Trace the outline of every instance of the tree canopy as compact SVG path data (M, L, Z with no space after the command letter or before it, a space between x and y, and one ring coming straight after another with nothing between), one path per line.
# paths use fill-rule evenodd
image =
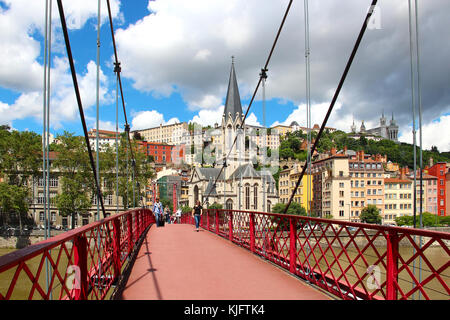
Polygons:
M381 224L382 220L382 218L380 214L380 210L374 205L368 205L368 206L362 209L360 217L361 222L365 223L380 224Z

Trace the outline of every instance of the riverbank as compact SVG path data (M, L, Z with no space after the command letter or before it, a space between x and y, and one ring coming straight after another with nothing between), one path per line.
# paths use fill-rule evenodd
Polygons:
M32 231L27 231L20 234L17 232L13 235L0 235L0 249L21 249L33 244L40 242L45 240L45 235L44 230L34 230ZM51 230L51 237L58 235L65 232L61 230Z

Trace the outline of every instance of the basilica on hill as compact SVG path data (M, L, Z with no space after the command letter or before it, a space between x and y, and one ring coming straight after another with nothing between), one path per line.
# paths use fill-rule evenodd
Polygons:
M278 199L275 179L269 171L255 171L251 158L251 154L245 147L244 120L235 69L233 60L231 67L229 82L224 111L220 127L221 135L219 146L220 152L216 152L216 165L208 167L194 167L189 182L189 206L193 207L196 202L200 201L205 209L207 205L215 203L221 204L227 209L271 212L273 205L278 204Z
M363 120L359 130L361 131L357 132L357 128L354 121L352 125L350 134L355 137L359 137L359 136L363 135L368 138L379 139L379 140L384 139L388 139L395 142L398 142L398 136L399 128L394 118L394 114L392 112L392 118L390 121L389 125L387 125L387 120L383 112L380 119L380 123L379 127L374 128L370 129L366 129Z

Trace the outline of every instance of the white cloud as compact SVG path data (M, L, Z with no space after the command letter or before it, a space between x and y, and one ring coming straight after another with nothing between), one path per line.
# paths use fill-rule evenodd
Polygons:
M210 109L206 110L200 110L198 114L193 117L192 122L198 123L199 124L203 126L214 126L215 124L216 123L220 125L222 121L222 117L224 110L224 106L220 106L220 107L214 110Z
M199 50L194 57L194 60L204 61L208 59L211 55L211 51L207 49L201 49L203 50Z
M217 97L213 95L206 95L199 98L201 99L197 101L193 101L189 102L190 107L193 109L213 109L218 107L221 105L222 99Z
M338 113L342 108L342 104L336 103L330 116L327 122L326 127L331 127L347 132L349 131L353 120L351 115L342 115ZM280 124L285 125L289 125L295 120L300 126L307 127L307 115L306 104L301 104L283 121L277 121L271 125L273 126ZM317 123L320 127L323 122L329 107L329 103L323 103L319 104L311 104L311 123L313 127ZM371 124L369 121L369 128Z
M43 41L39 42L34 35L38 32L43 38L45 19L45 1L14 0L2 0L7 9L0 10L0 61L0 86L20 92L42 90L43 80L43 65L38 60L43 50ZM97 18L97 1L85 0L77 1L64 1L64 8L69 29L73 30L82 28L90 18ZM53 33L52 39L54 52L59 52L61 38L60 20L56 1L53 1L52 17ZM120 0L111 0L111 7L112 15L116 18L120 16ZM106 8L106 2L104 2L101 21L106 22L107 13Z
M51 75L51 80L50 123L56 129L62 128L64 121L73 121L78 117L79 113L71 76L68 72L69 67L66 59L55 57ZM23 93L18 97L14 103L10 105L0 102L0 108L3 121L9 122L30 117L38 121L42 121L43 111L43 102L42 91L37 90ZM96 91L92 89L96 87L96 64L91 60L86 67L85 73L77 75L83 108L85 112L96 104ZM107 79L100 68L100 103L112 102L107 89Z
M450 151L450 135L448 134L450 126L450 114L446 114L448 115L444 115L430 123L426 124L422 126L422 141L423 149L430 150L432 146L436 146L440 152L446 152ZM412 126L411 126L406 129L406 128L399 133L399 141L411 144L413 144ZM418 123L416 122L417 128L416 141L418 147L420 143L419 136L420 132L418 128Z
M39 42L38 37L43 36L44 30L45 1L13 0L2 0L7 9L0 10L0 70L0 87L20 92L20 96L10 105L0 102L0 106L3 122L9 122L30 117L42 122L42 111L43 99L42 95L43 79L43 69L41 53L43 48L43 41ZM51 106L50 123L56 129L62 127L64 121L73 121L79 114L68 63L61 45L62 40L59 15L56 1L53 1L52 23L53 27L52 46L53 57L51 75ZM80 1L64 1L64 7L69 29L80 29L92 18L97 18L97 1L82 0ZM95 104L96 98L95 88L96 84L96 64L91 60L87 65L83 74L77 74L82 102L85 111ZM107 79L100 69L100 103L112 102L112 99L107 88ZM120 18L120 0L111 0L111 10L114 18ZM103 2L102 23L107 21L106 2ZM63 54L64 58L60 57L59 53Z
M180 123L180 120L177 118L176 117L169 119L166 123L166 125L177 124L175 123Z
M255 114L254 113L250 113L247 117L245 121L246 124L251 125L258 126L262 126L259 122Z
M138 22L124 29L117 30L116 38L123 63L123 76L131 79L137 89L159 96L169 96L175 92L180 94L191 110L214 109L221 105L226 92L231 56L236 56L236 68L241 96L244 100L252 94L261 68L265 62L288 1L230 0L174 0L170 1L157 0L148 2L149 14ZM367 30L339 98L340 108L336 107L327 125L348 131L354 116L359 125L363 119L367 127L377 126L382 108L388 115L392 110L401 128L409 123L410 89L409 51L408 24L408 8L402 1L380 2L381 29ZM369 5L366 1L354 0L339 2L332 0L311 1L310 8L311 51L311 94L313 102L313 123L321 124L330 100L335 91ZM449 112L450 93L447 86L450 80L450 68L445 62L450 54L450 46L438 36L440 31L450 29L449 20L442 12L448 12L450 4L447 0L423 1L420 10L421 32L431 36L422 38L422 70L425 123L429 123L443 113ZM269 66L267 86L267 99L283 99L301 107L305 100L303 6L294 2ZM294 120L305 126L306 113L304 107L295 109L284 122ZM210 123L215 122L207 119L213 114L198 114L199 120Z
M131 124L131 130L140 130L155 127L162 125L168 125L178 123L180 123L179 119L175 117L165 121L163 114L162 114L155 110L148 110L135 113L137 112L132 112L133 118Z

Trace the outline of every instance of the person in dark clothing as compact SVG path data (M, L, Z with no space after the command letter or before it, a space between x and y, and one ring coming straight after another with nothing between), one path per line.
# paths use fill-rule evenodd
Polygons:
M197 233L199 231L199 227L201 216L201 212L203 208L202 207L199 200L197 202L193 209L193 213L192 211L195 221L196 229Z

